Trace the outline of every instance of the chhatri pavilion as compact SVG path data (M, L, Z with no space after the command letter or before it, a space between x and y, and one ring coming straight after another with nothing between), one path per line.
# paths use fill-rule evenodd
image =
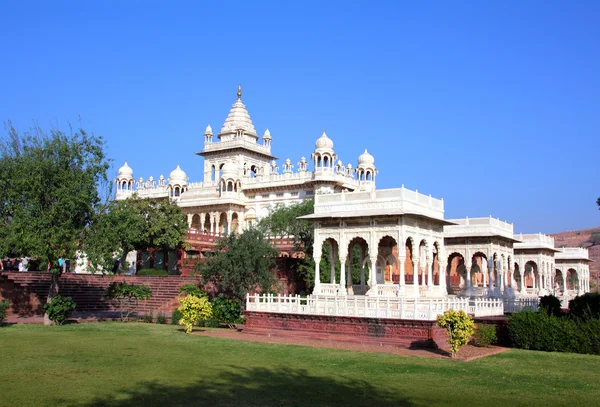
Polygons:
M397 316L427 319L417 302L429 304L428 313L438 305L461 302L469 310L489 308L488 315L499 312L491 309L498 304L504 304L504 310L519 304L536 304L538 296L555 294L565 301L589 290L589 258L587 248L555 248L553 238L542 234L515 234L512 224L493 218L445 219L444 201L406 188L376 189L377 170L374 157L365 149L355 163L344 164L335 152L333 141L324 133L315 141L315 148L308 158L302 156L295 165L288 157L281 165L271 151L273 138L267 128L259 138L242 98L241 87L220 132L215 135L210 125L205 129L203 150L197 153L204 161L203 180L192 183L179 165L166 177L134 179L132 168L126 163L118 170L116 200L123 200L135 194L143 198L170 198L186 211L190 233L217 235L242 231L270 213L277 205L297 203L307 199L314 199L314 214L303 217L314 222L314 249L316 265L316 282L312 297L324 302L313 304L313 312L359 313L357 301L385 301L389 304L413 301L412 311ZM352 281L350 261L356 247L360 252L361 281ZM323 245L329 245L331 270L319 270ZM267 301L275 311L294 301L274 298ZM270 307L257 297L247 303L249 309L260 306L265 310ZM339 261L342 270L337 281L334 265ZM322 283L321 275L327 276L328 283ZM391 305L394 310L403 307Z

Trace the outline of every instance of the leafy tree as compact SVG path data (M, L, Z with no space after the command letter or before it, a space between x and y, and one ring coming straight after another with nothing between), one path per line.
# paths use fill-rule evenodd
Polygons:
M187 228L186 217L182 209L174 202L169 199L144 199L134 196L125 200L111 202L97 217L89 229L86 240L85 251L91 263L106 270L110 270L115 258L120 258L123 265L127 254L130 250L144 250L150 248L159 248L165 251L179 248L183 246Z
M102 204L102 192L108 197L111 184L108 180L107 173L110 163L105 154L103 138L88 133L82 129L65 133L56 128L46 133L38 126L20 134L9 121L6 125L7 135L0 139L0 253L16 257L28 256L43 266L49 263L55 264L59 257L74 259L83 237L85 229L89 226ZM47 300L49 304L58 293L61 269L53 268L53 276ZM51 324L46 313L45 324Z
M211 282L222 292L227 292L242 300L250 290L260 289L262 291L269 291L276 282L273 270L276 264L277 251L265 240L261 231L251 228L239 235L231 234L220 239L217 243L214 256L209 257L206 261L198 264L196 270L202 277L204 282Z
M220 323L229 324L230 328L235 323L240 322L242 308L241 305L241 301L237 298L229 298L222 294L218 294L211 302L213 317L216 320Z
M179 289L179 293L182 294L191 295L197 297L207 297L208 299L208 294L204 292L196 285L191 283L189 283L182 285Z
M114 282L110 284L105 293L105 297L115 301L120 311L121 321L126 322L139 300L147 300L151 298L152 292L148 286L142 285L129 284L126 282Z

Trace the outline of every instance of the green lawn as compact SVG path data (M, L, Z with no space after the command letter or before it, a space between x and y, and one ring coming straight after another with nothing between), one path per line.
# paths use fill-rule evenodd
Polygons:
M568 354L555 354L514 350L471 362L466 362L293 346L262 344L181 334L175 326L130 323L90 323L60 327L16 325L0 329L0 406L174 406L179 405L200 406L223 405L258 406L286 405L303 406L502 406L594 406L600 403L600 357Z

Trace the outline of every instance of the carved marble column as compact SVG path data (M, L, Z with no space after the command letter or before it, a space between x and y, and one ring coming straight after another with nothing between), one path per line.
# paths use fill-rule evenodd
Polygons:
M340 282L338 292L338 294L343 295L347 295L346 281L347 269L348 267L346 258L340 255L339 258L341 266L340 275Z

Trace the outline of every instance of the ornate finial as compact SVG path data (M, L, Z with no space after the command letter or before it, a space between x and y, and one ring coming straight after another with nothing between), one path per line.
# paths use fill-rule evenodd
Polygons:
M241 89L241 85L238 85L238 89L237 94L238 100L241 100L242 93Z

